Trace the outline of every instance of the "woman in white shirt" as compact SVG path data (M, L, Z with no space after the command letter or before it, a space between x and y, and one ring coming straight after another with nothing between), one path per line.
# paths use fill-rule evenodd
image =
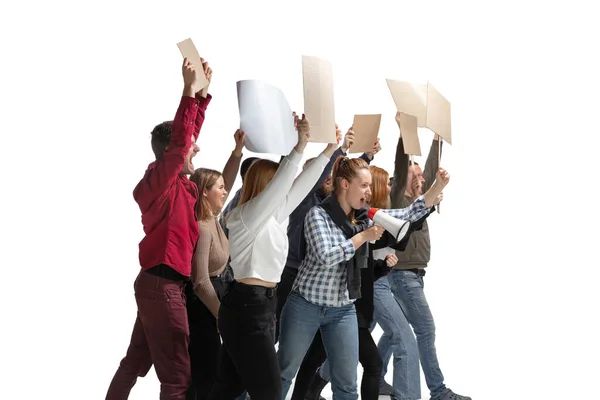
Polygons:
M268 160L257 160L246 173L238 206L232 211L227 220L227 227L229 231L230 263L235 279L222 300L218 318L218 325L226 351L221 352L218 381L210 397L231 400L242 394L245 388L253 400L281 400L281 378L274 345L276 301L276 289L287 258L288 248L287 227L289 214L299 205L316 183L338 144L331 144L295 179L309 136L309 121L303 116L301 120L295 115L295 123L298 134L298 143L290 153L278 163Z
M366 201L370 196L371 173L365 160L340 157L334 167L333 176L334 192L319 205L312 208L306 216L304 231L307 249L306 256L299 268L299 273L281 315L278 360L281 368L282 390L281 400L284 400L295 375L317 330L320 330L330 366L332 390L335 400L357 400L358 326L354 302L360 295L360 269L366 266L366 242L379 239L384 231L382 227L373 226L367 216ZM401 219L413 222L426 215L447 182L446 171L438 173L438 179L430 191L416 199L408 208L378 211Z

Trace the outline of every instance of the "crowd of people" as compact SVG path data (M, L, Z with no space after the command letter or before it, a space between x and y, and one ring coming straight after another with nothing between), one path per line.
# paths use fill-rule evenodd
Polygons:
M387 394L396 400L421 400L420 370L422 366L432 400L471 400L446 388L435 350L435 324L422 287L431 252L427 220L441 200L450 176L439 164L438 142L435 136L424 168L410 162L400 137L397 145L393 175L371 163L381 147L378 139L370 152L353 159L346 155L356 138L351 127L344 136L336 125L336 143L327 144L318 156L301 163L310 135L310 122L304 114L292 116L298 143L277 162L261 158L243 159L245 133L239 130L234 133L235 146L221 171L194 167L192 159L200 152L196 143L212 98L207 87L198 88L198 78L204 75L210 84L213 72L207 62L195 66L185 58L182 67L183 91L174 120L159 123L152 131L151 145L155 158L132 193L140 209L145 236L139 245L140 271L134 284L137 313L129 346L110 384L106 400L126 400L138 377L144 377L153 365L161 385L161 400L285 400L294 380L292 400L318 400L329 382L335 400L375 399ZM410 229L400 241L372 220L368 211L374 208L394 218L410 222ZM225 206L239 173L243 185ZM377 344L371 334L377 323L384 332ZM384 379L391 358L393 367L392 385ZM359 388L358 363L364 368Z

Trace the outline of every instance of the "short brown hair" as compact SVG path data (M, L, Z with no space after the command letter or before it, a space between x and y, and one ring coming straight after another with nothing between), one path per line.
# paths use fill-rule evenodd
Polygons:
M387 187L390 181L388 172L383 169L376 166L371 166L369 167L372 177L371 192L371 196L370 207L376 208L389 209L391 205L390 204L390 199L388 194Z
M215 170L204 168L197 168L189 179L196 184L199 194L199 198L196 204L195 210L198 221L203 221L209 219L212 215L217 215L222 210L211 210L210 205L207 199L203 194L204 190L210 191L213 186L222 175L221 172Z
M157 160L161 159L164 152L170 143L171 136L172 132L172 125L173 121L166 121L162 123L155 126L151 133L151 146Z
M255 197L265 189L275 174L279 166L279 164L270 160L264 159L259 159L252 164L246 173L238 206L240 206Z

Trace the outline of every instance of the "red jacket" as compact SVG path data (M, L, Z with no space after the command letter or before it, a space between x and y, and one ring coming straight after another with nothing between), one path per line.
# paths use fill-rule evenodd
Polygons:
M209 94L207 98L183 96L173 122L170 143L162 158L149 165L142 179L134 189L133 195L140 208L145 236L139 244L139 258L142 269L146 270L160 264L165 264L188 278L191 274L191 263L193 254L199 235L199 230L194 210L198 195L197 186L180 172L186 156L192 144L192 135L196 140L205 118L205 111L211 99Z

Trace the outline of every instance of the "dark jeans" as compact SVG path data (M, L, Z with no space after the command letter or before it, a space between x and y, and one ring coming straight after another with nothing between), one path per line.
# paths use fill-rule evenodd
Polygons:
M217 328L217 320L210 311L198 297L193 290L193 285L189 282L186 286L187 310L190 332L190 341L189 348L192 383L186 397L187 400L206 400L216 380L217 363L221 346L221 338ZM228 267L219 276L211 278L211 282L220 300L222 299L232 280L232 275Z
M219 357L219 362L216 385L210 395L209 399L233 400L243 393L245 387L252 400L281 400L281 377L274 344L276 305L277 301L276 288L270 289L264 287L248 285L233 281L223 299L219 312L218 324L223 342Z
M359 337L359 361L363 368L363 373L360 391L362 400L377 400L379 397L379 385L382 372L383 363L376 344L368 328L359 327L358 331ZM329 363L326 361L321 370L320 376L327 381L331 380L329 367Z
M161 385L160 400L184 400L191 381L188 349L189 339L189 329L185 301L183 280L179 282L151 275L142 271L135 280L134 289L138 311L128 350L112 380L105 400L126 400L138 377L144 377L153 364Z
M276 344L279 338L280 326L280 319L283 308L292 289L295 280L298 273L298 269L285 266L281 276L280 282L277 289L277 298L276 325L275 342Z

